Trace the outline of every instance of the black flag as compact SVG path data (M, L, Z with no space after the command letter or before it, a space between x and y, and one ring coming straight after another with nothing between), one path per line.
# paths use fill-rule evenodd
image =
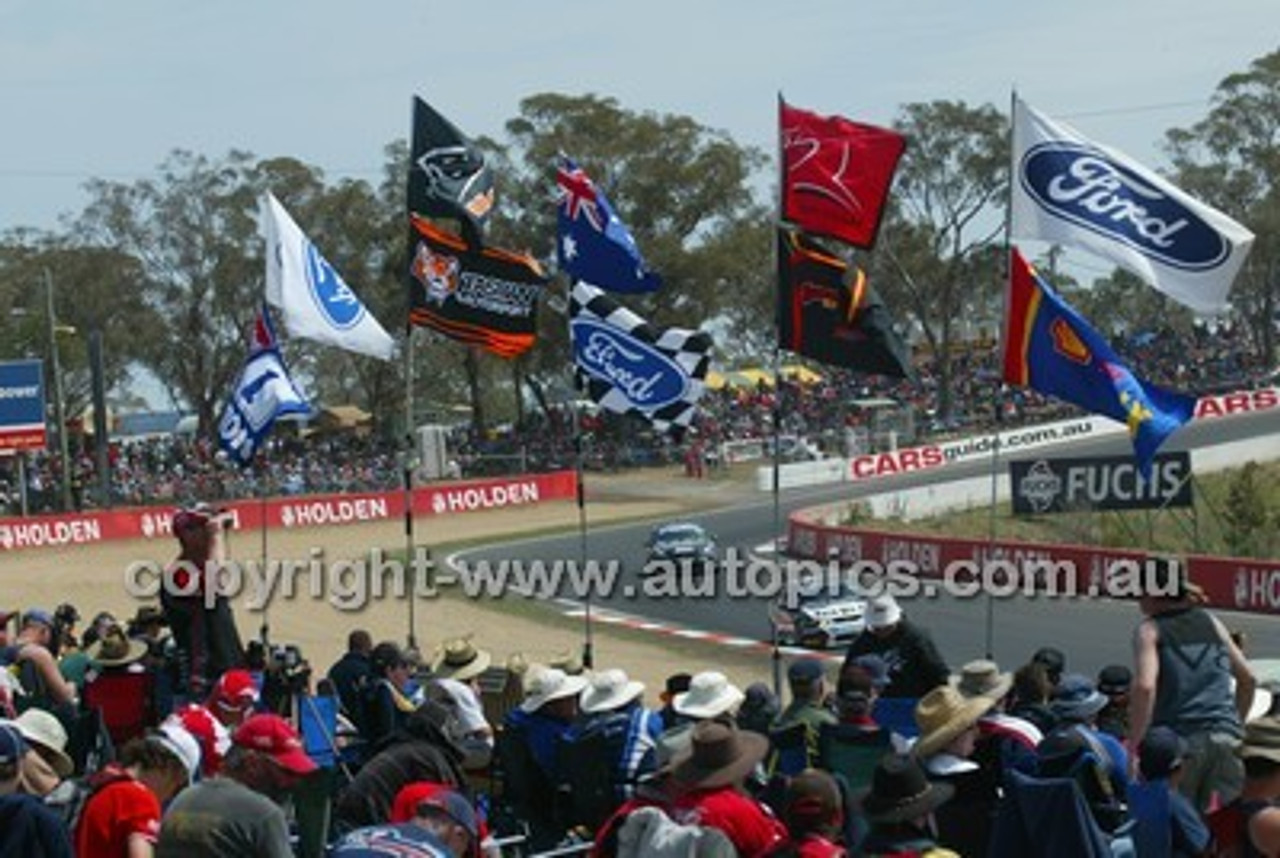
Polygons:
M790 229L778 228L778 303L780 347L824 363L866 373L909 378L912 374L906 345L892 327L892 319L862 270L837 257L812 239Z
M411 155L407 188L407 204L409 213L436 218L451 218L459 221L470 246L481 244L484 227L495 201L494 177L484 155L460 130L420 98L415 96Z

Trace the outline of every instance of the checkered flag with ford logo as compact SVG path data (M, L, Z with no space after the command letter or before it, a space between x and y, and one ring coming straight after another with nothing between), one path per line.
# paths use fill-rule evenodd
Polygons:
M691 423L696 411L696 404L705 389L705 377L709 366L712 341L707 333L686 328L656 328L593 285L581 281L574 284L570 294L569 316L576 381L580 390L602 408L617 413L632 413L649 421L657 430L679 437Z

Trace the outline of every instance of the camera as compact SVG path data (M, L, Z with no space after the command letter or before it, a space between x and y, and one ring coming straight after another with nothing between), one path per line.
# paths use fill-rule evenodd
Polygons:
M275 644L270 647L264 673L263 690L264 702L269 710L282 714L288 713L292 697L308 694L312 670L298 646L293 644Z

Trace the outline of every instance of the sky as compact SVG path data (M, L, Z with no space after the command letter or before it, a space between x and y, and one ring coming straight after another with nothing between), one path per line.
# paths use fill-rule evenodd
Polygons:
M1223 77L1280 47L1280 13L1274 0L1080 0L1058 4L1021 0L881 0L806 0L789 3L651 0L627 5L579 0L489 2L285 0L196 3L179 0L0 0L0 232L17 227L56 228L60 214L79 212L87 201L81 186L92 176L125 182L152 177L171 150L185 149L216 159L237 148L259 157L291 156L324 169L327 178L380 179L384 145L409 133L411 95L421 95L467 133L503 138L503 126L526 96L546 92L611 96L626 110L685 115L738 141L776 151L776 94L798 106L888 125L902 104L943 99L1008 108L1013 87L1032 106L1159 169L1167 162L1159 147L1167 128L1192 124L1207 113L1210 96Z

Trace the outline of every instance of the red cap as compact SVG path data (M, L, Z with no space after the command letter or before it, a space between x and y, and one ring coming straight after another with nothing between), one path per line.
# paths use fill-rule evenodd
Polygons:
M309 774L317 768L317 764L306 755L300 738L292 726L279 716L268 713L260 713L250 717L234 732L233 741L235 745L260 752L269 756L284 769L299 775Z
M188 530L205 526L213 516L213 511L207 504L199 503L192 506L180 508L172 517L172 529L176 534Z
M248 671L240 669L232 669L222 674L212 692L212 696L216 702L229 708L240 709L245 708L257 702L259 698L259 691L252 676Z
M205 707L198 704L190 704L171 715L167 721L175 721L195 737L201 748L202 771L205 776L213 776L220 770L224 756L230 745L231 739L226 727L209 712Z

